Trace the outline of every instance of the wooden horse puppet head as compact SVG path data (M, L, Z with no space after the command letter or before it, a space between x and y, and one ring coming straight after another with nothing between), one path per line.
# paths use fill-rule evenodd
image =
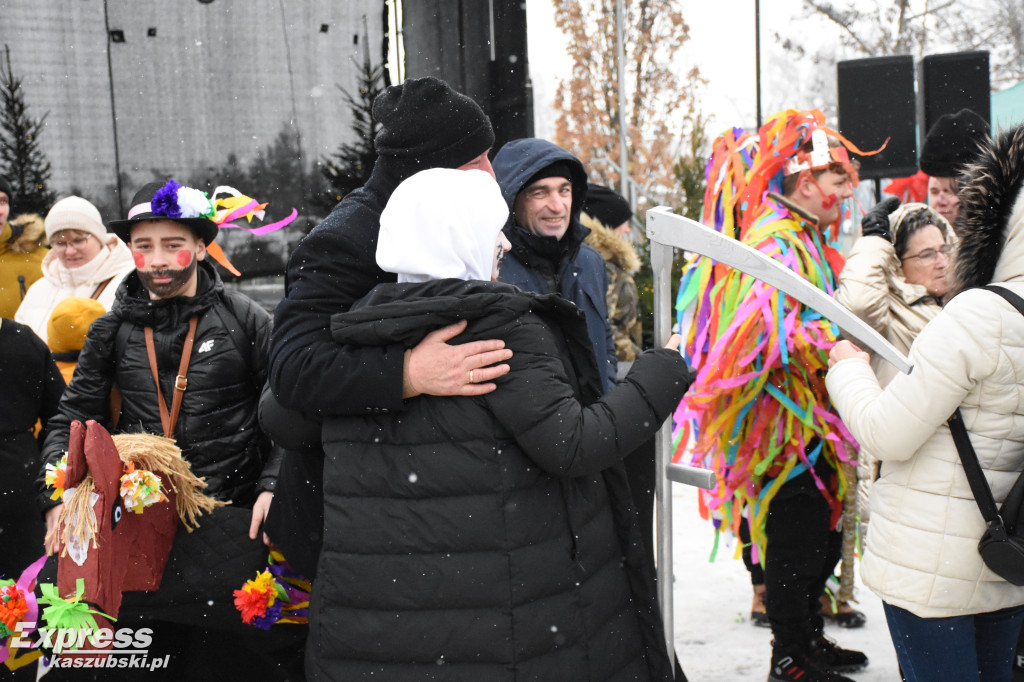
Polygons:
M84 425L78 421L72 422L63 485L59 487L59 473L54 487L63 489L64 508L54 531L59 534L62 546L58 564L58 587L61 597L75 596L77 579L83 579L85 590L82 600L95 605L101 612L117 618L123 591L158 590L180 519L190 533L197 524L195 518L221 504L200 491L207 484L194 475L172 439L149 434L120 434L113 437L96 421L90 420Z

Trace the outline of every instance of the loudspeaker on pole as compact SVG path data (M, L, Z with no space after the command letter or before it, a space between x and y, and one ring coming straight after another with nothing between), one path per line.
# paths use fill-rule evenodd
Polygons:
M860 163L859 176L864 179L892 178L913 175L917 170L917 147L913 58L908 55L890 56L840 61L837 65L839 132L863 151L875 150L888 140L885 150L870 156L856 156Z
M941 116L956 113L963 109L969 109L977 114L988 124L991 119L991 102L989 56L988 51L969 51L925 56L919 63L918 84L919 88L918 107L919 134L922 144L927 133Z

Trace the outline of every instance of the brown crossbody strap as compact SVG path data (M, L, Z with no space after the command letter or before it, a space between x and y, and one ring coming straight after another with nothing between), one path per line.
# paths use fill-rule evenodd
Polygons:
M97 286L91 294L90 299L97 300L102 293L112 280L114 278L113 276L101 282Z
M184 392L187 386L187 372L191 356L198 317L194 316L189 319L189 326L183 347L181 359L175 382L171 408L169 412L161 390L152 327L146 327L144 331L148 357L157 392L159 410L165 437L173 439L183 397Z

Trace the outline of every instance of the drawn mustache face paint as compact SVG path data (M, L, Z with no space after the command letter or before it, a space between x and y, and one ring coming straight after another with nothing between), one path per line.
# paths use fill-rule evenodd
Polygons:
M183 260L181 256L187 256L187 264L182 269L173 269L167 268L149 271L139 269L138 274L140 279L147 290L157 297L162 298L173 296L187 284L195 271L197 266L197 261L193 258L191 253L179 253L178 258L179 263Z

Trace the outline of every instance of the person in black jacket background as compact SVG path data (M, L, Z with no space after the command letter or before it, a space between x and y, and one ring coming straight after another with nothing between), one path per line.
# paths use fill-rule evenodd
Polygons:
M689 384L690 371L677 350L661 349L645 352L622 382L604 396L583 314L562 296L527 293L507 284L486 281L505 246L498 240L508 212L493 180L483 173L435 169L416 174L397 188L382 215L377 260L385 270L398 273L398 282L380 284L348 311L332 316L332 333L339 345L412 347L432 331L465 319L469 325L453 344L500 337L513 352L510 372L496 379L498 390L476 397L420 396L408 401L403 412L331 417L324 422L325 537L311 603L306 669L312 680L672 680L650 567L646 563L621 459L661 425Z
M47 347L28 327L9 319L0 319L0 398L0 547L0 578L17 579L24 568L42 555L44 526L33 504L34 478L39 465L40 454L35 429L39 422L44 429L57 408L65 387L64 380Z

